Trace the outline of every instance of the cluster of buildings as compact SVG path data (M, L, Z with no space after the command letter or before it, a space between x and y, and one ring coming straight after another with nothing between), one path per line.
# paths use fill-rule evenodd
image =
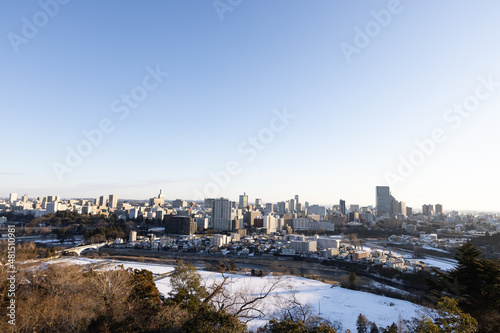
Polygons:
M158 226L145 235L138 235L136 230L131 231L128 240L116 239L112 246L201 253L259 256L278 256L282 258L297 256L309 256L382 265L403 270L417 270L426 268L424 263L406 260L390 252L365 250L350 246L338 236L325 236L340 228L351 225L364 225L369 227L380 221L400 221L397 225L413 236L393 236L390 241L412 243L416 245L444 248L460 246L463 239L450 238L445 241L438 239L438 234L463 233L482 233L493 230L500 231L499 217L495 215L473 216L455 211L444 213L442 204L423 205L422 212L414 213L404 202L396 200L391 194L389 187L376 186L376 206L347 205L343 199L330 207L302 202L297 194L289 200L265 204L261 198L255 198L254 205L250 204L247 193L240 195L238 201L232 201L227 198L207 198L202 202L193 202L180 199L166 201L162 190L154 197L144 201L121 200L114 194L93 199L62 199L58 196L30 198L26 194L19 198L15 192L0 202L0 214L10 212L38 217L61 211L75 212L81 214L115 214L118 219L139 221L149 220ZM0 224L6 222L6 218L0 218ZM427 231L431 225L435 229L431 232Z
M144 218L163 220L164 216L170 214L173 206L176 202L167 205L161 189L158 196L150 199L149 202L139 201L119 201L116 194L112 194L94 199L63 199L59 196L51 196L31 198L26 194L19 198L16 193L11 193L8 199L0 200L0 213L12 212L24 215L32 215L35 217L40 217L60 211L64 211L75 212L79 214L101 214L105 216L112 214L116 214L119 220L135 219L141 216Z
M16 193L11 193L9 197L0 201L0 213L11 212L38 217L61 211L68 211L83 214L99 214L106 215L115 214L119 220L148 220L165 227L165 231L169 234L187 235L210 229L220 233L237 233L243 236L252 232L267 234L278 233L290 234L294 232L315 233L328 233L347 225L363 225L370 226L380 221L393 220L408 221L405 228L408 232L416 231L420 223L431 223L442 227L441 231L463 232L474 217L454 212L444 214L442 204L430 205L423 205L421 213L413 213L412 208L406 206L405 202L396 200L392 195L388 186L376 186L376 206L362 206L352 203L348 208L344 199L329 207L300 201L299 194L288 200L275 203L264 203L261 198L254 198L254 205L250 205L248 194L241 194L238 201L232 201L227 198L207 198L202 202L192 202L179 199L167 202L162 190L154 197L144 201L121 200L114 194L93 199L62 199L58 196L31 198L26 194L19 198ZM498 216L485 216L489 223L498 225Z
M430 268L425 262L420 260L406 259L392 251L364 249L343 242L341 236L307 236L295 234L290 234L285 236L277 234L268 235L264 234L258 235L252 235L241 237L238 233L205 235L190 235L174 238L163 235L159 236L154 233L143 236L138 236L136 231L131 231L128 242L118 238L111 246L118 248L136 248L157 251L163 250L177 252L186 252L204 254L220 255L276 257L283 260L290 259L294 256L304 256L376 265L382 265L402 271L413 272L417 270ZM426 243L437 243L437 235L427 235L421 238Z
M400 218L405 218L414 215L412 207L407 207L405 202L396 200L392 195L390 191L390 187L386 186L376 186L376 208L377 216L393 217ZM434 205L430 204L423 204L422 207L422 215L426 216L439 215L443 215L444 213L442 204L438 204Z

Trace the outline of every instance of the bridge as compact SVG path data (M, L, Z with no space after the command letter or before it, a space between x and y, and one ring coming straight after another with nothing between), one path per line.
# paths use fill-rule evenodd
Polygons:
M113 242L102 242L104 243L100 243L85 245L75 247L66 249L63 251L61 252L66 253L68 253L73 252L78 254L76 255L80 256L81 252L88 249L93 249L97 250L102 247L108 245L112 243Z

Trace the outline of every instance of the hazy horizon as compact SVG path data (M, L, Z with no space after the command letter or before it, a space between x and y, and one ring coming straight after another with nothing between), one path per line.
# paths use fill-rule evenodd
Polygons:
M469 209L466 207L456 208L458 207L443 207L444 212L458 211L461 212L485 212L500 213L498 210L485 210ZM111 193L107 194L103 194L95 196L59 196L64 200L81 199L86 200L97 199L103 195L108 201L108 195L117 193ZM339 202L312 202L308 200L301 200L302 205L306 201L308 201L310 205L318 205L330 208L335 205L339 205ZM151 198L156 196L155 194L147 198L142 198L122 197L118 196L118 201L142 201L147 202ZM204 200L190 198L172 197L165 197L165 201L170 202L179 199L189 202L193 201L198 202L203 202ZM350 204L358 205L361 207L366 207L371 206L375 208L376 204L374 199L374 203L346 202L346 207L349 211ZM422 212L422 204L441 204L438 202L433 203L429 202L425 202L421 204L413 206L406 202L406 206L412 208L414 212ZM294 198L293 197L287 198L289 199L284 198L276 200L263 200L263 204L270 203L276 204L281 201L286 201ZM257 196L258 197L253 198L249 196L248 200L249 204L255 205L255 198L262 198ZM240 197L223 197L237 203L239 198ZM38 197L45 197L52 194L29 196L30 199L34 199ZM8 199L8 195L3 197L0 197L0 199ZM14 192L18 194L18 198L24 194ZM402 202L402 199L398 200Z

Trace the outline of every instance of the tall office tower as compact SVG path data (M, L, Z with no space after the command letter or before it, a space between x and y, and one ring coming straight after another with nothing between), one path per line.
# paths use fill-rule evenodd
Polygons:
M344 216L346 213L346 205L345 200L342 200L342 198L339 202L340 207L340 211Z
M205 198L204 201L204 205L205 209L211 208L209 209L211 209L213 205L213 203L215 199L211 198Z
M297 212L302 211L303 209L303 207L301 203L296 203L295 208Z
M262 206L262 199L258 198L255 199L255 204L256 208L261 208Z
M399 201L399 208L401 212L401 214L404 214L402 215L407 216L406 203L401 201L400 203Z
M165 201L165 197L164 196L163 191L164 190L160 189L160 192L157 197L150 198L149 201L150 206L160 206L164 205Z
M407 216L409 217L413 215L412 210L412 208L410 207L406 207L406 216Z
M393 212L393 203L395 200L393 196L392 196L390 192L390 188L387 186L377 186L376 189L376 200L377 216L380 216L387 213L388 214L392 214Z
M244 194L239 196L239 206L240 208L244 208L248 206L248 194L247 196L245 192Z
M106 206L106 198L103 196L101 196L97 201L97 206L101 207Z
M405 202L398 201L394 200L393 203L393 208L392 213L395 214L401 214L405 216L407 216L407 213L406 206Z
M309 202L307 201L305 201L304 205L305 209L308 209L309 207Z
M51 202L56 201L54 196L47 196L47 200L46 201L47 203Z
M300 203L299 199L299 195L295 195L295 203L298 204Z
M113 208L113 209L117 207L117 195L115 194L111 194L110 196L109 194L109 199L108 204L109 208Z
M435 207L435 214L443 214L443 208L442 204L436 204Z
M289 201L285 202L281 201L283 202L278 202L278 214L284 214L289 212Z
M29 194L25 194L22 198L22 200L24 203L28 202L28 198L29 200L28 195Z
M9 201L10 203L14 203L17 199L17 193L10 193L9 197Z
M422 204L422 214L426 216L429 216L434 214L434 209L433 205L429 204L428 205L424 204L423 206Z
M164 190L160 189L160 192L158 196L159 202L160 205L164 205L165 201L165 197L163 193L163 191Z
M290 212L294 212L296 210L295 205L295 201L294 199L290 199L289 202L289 206Z
M218 199L214 199L212 206L212 217L213 229L221 231L229 231L231 227L231 205L229 200L222 197Z
M272 213L274 210L274 204L270 203L266 203L265 206L265 212L268 213Z

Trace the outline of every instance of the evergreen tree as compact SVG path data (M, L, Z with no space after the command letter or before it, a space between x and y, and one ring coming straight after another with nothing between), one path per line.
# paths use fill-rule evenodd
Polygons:
M457 332L462 333L472 333L477 332L477 321L470 315L465 313L459 308L456 300L444 296L438 303L437 310L434 320L424 317L420 320L414 319L410 327L410 333L453 333Z
M349 274L348 280L349 282L349 288L351 289L355 289L357 278L357 277L356 273L351 271Z
M201 333L242 333L247 332L246 325L242 323L233 315L227 313L223 310L215 311L212 307L202 304L194 314L183 326L184 332Z
M495 333L500 332L500 314L499 310L500 304L500 261L496 261L487 259L480 258L482 252L475 247L472 243L468 243L459 248L456 258L458 263L454 269L449 272L442 272L436 271L439 276L439 280L438 284L431 285L432 288L442 292L446 295L451 295L457 298L459 307L465 312L470 314L479 321L480 332L488 332Z
M153 309L161 303L159 290L157 288L153 278L153 274L151 271L142 269L143 270L135 269L133 270L128 270L131 275L131 282L133 287L130 298L132 300L139 303L142 309Z
M337 333L335 329L325 323L321 323L320 325L316 326L309 331L312 333Z
M372 323L371 324L370 329L370 333L379 333L379 330L375 322L374 322Z
M392 325L387 327L384 331L384 333L398 333L397 325L394 323L392 323Z
M368 321L366 317L362 314L359 314L359 315L356 322L357 332L360 333L367 333L368 331Z
M208 295L206 288L203 286L201 277L196 268L192 264L188 263L179 262L172 274L170 278L172 289L169 294L171 296L170 300L177 304L179 304L191 312L195 312L201 303Z
M326 323L325 322L317 323L312 326L303 322L302 320L296 320L286 319L279 321L272 319L269 323L257 332L272 333L330 333L338 333L335 329Z
M284 320L278 322L278 321L274 319L269 322L269 324L264 327L264 332L269 333L307 333L308 331L305 325L302 321Z

